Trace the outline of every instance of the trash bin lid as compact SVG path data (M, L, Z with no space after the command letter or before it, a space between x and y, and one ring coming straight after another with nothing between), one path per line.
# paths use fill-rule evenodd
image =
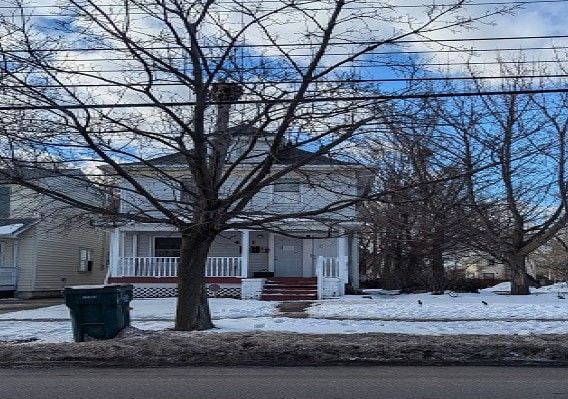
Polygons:
M132 285L130 284L123 284L113 283L113 284L91 285L84 285L66 286L65 289L68 290L77 290L96 289L114 288L117 287L127 287Z

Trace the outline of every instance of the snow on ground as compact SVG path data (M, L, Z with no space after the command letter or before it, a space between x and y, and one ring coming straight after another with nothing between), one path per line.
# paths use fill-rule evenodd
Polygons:
M277 303L273 302L265 302L250 300L242 300L223 298L213 298L209 300L212 319L269 316L274 314ZM174 320L176 304L176 298L161 298L159 299L136 299L131 302L131 318L135 320L156 319ZM58 305L49 307L31 310L24 310L10 313L0 314L0 322L3 320L26 320L41 319L45 320L54 319L69 319L69 309L64 305Z
M568 299L559 299L556 292L542 291L526 296L499 295L490 291L483 292L479 294L460 293L456 296L423 294L389 295L368 295L371 299L360 296L347 297L335 300L322 301L308 309L309 316L328 318L372 319L405 320L498 320L532 319L565 320L568 324Z
M308 310L309 318L288 318L278 315L275 302L215 298L209 301L216 329L211 332L270 331L323 334L328 333L346 334L378 332L427 335L478 334L528 335L533 334L568 334L568 299L560 299L557 293L568 292L567 285L557 284L532 291L534 295L526 296L497 295L506 287L501 286L475 294L440 295L420 294L396 295L392 292L373 290L364 296L348 296L337 299L318 301ZM44 342L72 342L72 335L68 309L64 304L40 309L19 311L0 315L0 341L9 341L37 339ZM161 330L174 327L175 298L135 300L131 303L132 326L146 330Z
M64 305L59 305L31 310L24 310L10 313L0 314L0 341L8 341L36 339L43 342L72 342L73 338L68 307ZM176 298L162 298L160 299L136 299L131 302L131 313L132 325L137 328L147 330L161 330L174 327L174 321ZM209 303L213 320L236 318L253 318L273 315L276 311L277 302L265 302L250 300L241 300L222 298L212 298Z
M510 322L502 321L474 321L464 322L460 321L446 322L355 320L340 320L307 318L303 319L281 318L269 318L263 317L254 319L226 319L215 322L216 326L220 328L217 332L264 331L272 331L314 334L344 334L367 333L395 333L425 335L455 335L459 334L474 335L521 335L544 334L568 334L568 322L560 321L543 322L539 321Z

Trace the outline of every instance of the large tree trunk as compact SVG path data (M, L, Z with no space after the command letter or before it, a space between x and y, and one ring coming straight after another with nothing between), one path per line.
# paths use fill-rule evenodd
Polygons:
M178 297L176 313L175 329L183 331L204 330L213 328L208 303L205 285L205 270L208 252L216 234L211 233L195 232L189 233L182 233L181 246L180 261L178 269Z
M527 277L526 270L525 257L520 255L515 254L510 257L508 264L510 268L511 276L511 295L526 295L530 294L529 287L529 282Z

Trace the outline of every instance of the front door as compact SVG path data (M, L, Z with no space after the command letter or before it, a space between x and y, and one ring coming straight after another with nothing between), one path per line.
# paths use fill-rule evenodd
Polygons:
M302 239L279 236L275 236L274 264L275 272L275 276L280 277L302 277L303 273L303 252Z

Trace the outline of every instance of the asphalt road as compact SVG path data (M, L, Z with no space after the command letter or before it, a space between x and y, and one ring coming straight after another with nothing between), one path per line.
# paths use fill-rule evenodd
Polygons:
M91 369L42 369L26 370L22 369L0 370L0 397L7 399L96 399L180 399L184 398L207 399L351 399L382 398L395 399L424 398L441 399L480 398L517 399L568 398L568 370L559 368L437 367L322 367L314 368L300 367L282 368L240 367L234 368Z

